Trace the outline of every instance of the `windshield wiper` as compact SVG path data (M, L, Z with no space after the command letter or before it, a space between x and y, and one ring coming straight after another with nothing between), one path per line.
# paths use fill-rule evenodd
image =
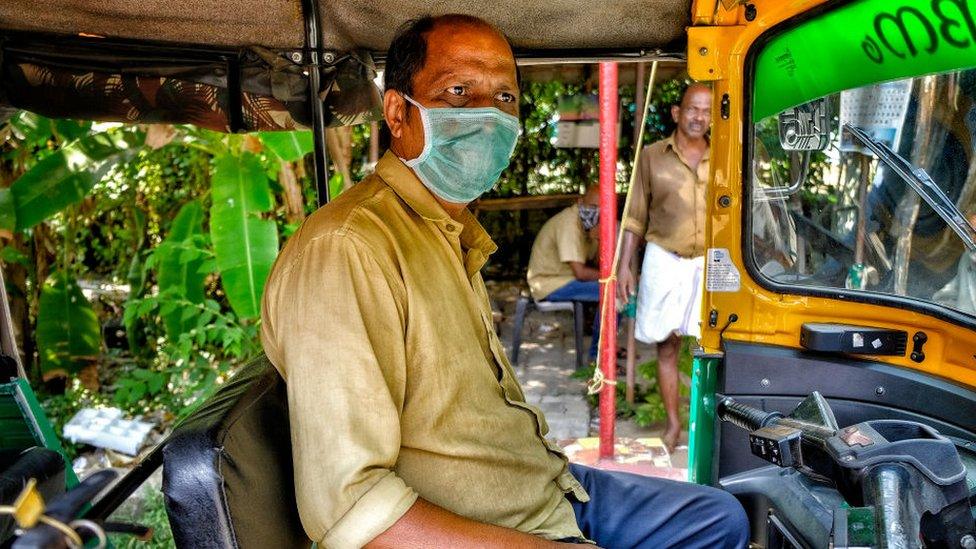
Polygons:
M913 188L938 215L943 218L949 226L962 240L970 252L976 253L976 231L967 221L961 212L924 169L915 166L884 143L873 138L861 128L847 122L843 127L875 154L884 164Z

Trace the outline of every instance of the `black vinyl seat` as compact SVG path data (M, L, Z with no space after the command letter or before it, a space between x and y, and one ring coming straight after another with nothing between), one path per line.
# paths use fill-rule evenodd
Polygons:
M304 548L312 546L299 521L295 499L289 422L285 384L266 357L262 356L247 364L207 402L177 426L163 449L163 487L169 519L177 546L188 548Z

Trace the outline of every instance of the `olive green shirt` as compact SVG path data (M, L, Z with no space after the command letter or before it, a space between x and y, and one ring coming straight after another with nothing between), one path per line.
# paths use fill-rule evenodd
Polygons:
M556 290L576 279L569 262L585 263L594 258L598 249L596 241L588 236L579 219L579 206L575 204L566 208L545 223L533 243L527 273L527 279L533 298L538 301L543 299Z
M631 194L629 211L623 221L623 228L665 249L683 257L695 257L704 255L706 185L709 175L709 149L705 153L696 168L692 168L675 145L674 135L643 148Z
M544 438L549 429L540 411L528 405L493 327L487 292L479 271L496 246L467 209L460 220L452 219L402 161L387 152L373 174L309 217L283 249L268 280L263 305L262 341L268 357L287 381L297 500L302 522L310 537L326 547L360 547L387 529L409 509L418 496L462 516L552 539L581 536L566 491L584 500L589 497L568 471L567 460L558 447Z

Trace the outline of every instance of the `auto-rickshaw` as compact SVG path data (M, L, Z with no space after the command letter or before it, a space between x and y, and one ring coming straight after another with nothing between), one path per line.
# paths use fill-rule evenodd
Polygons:
M522 65L568 62L634 62L685 56L691 77L713 84L712 177L707 196L707 244L701 347L694 364L689 480L723 488L738 497L748 512L755 546L770 548L873 547L976 547L972 504L976 489L976 233L967 216L976 213L976 3L970 0L686 0L478 4L409 2L377 7L344 0L329 2L44 2L9 0L0 7L0 104L52 116L118 121L195 123L228 132L312 128L320 198L327 201L325 127L365 120L379 97L370 81L398 24L432 10L471 13L495 23L510 36ZM167 509L178 546L309 546L295 511L283 382L263 358L249 364L128 475L86 507L108 479L94 476L59 497L72 470L59 461L57 439L22 377L0 386L4 480L19 485L33 477L51 502L45 515L57 519L14 534L11 524L0 521L0 542L20 547L60 547L96 531L77 517L99 524L154 470L163 466ZM4 355L14 358L7 326L0 341Z

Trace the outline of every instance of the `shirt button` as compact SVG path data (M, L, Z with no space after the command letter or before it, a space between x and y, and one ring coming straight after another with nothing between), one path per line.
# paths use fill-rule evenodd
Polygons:
M450 232L454 232L455 230L455 225L449 223L449 224L446 225L446 230Z

